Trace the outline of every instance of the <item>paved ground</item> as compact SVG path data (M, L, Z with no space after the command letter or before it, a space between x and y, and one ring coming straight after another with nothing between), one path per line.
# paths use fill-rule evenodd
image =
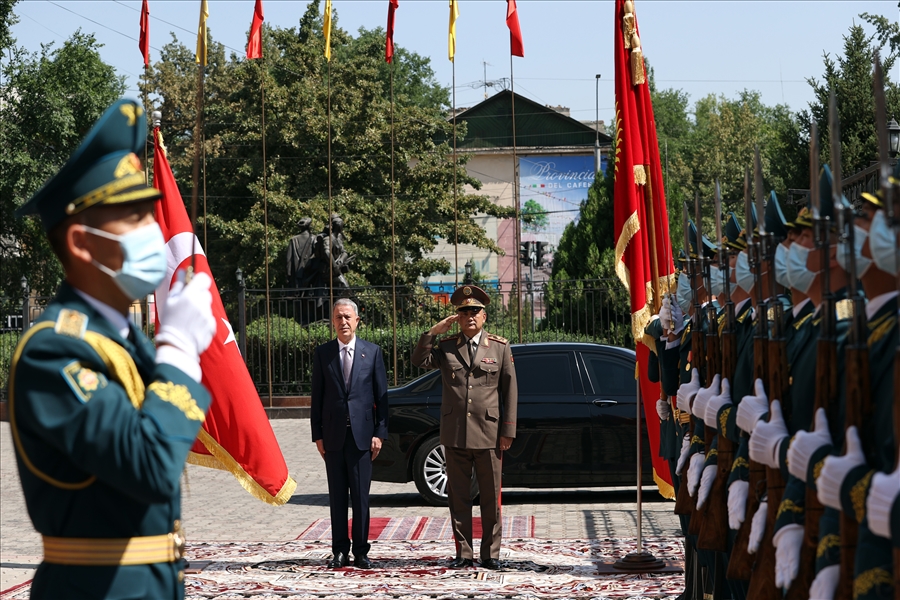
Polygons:
M328 517L328 500L324 464L310 440L309 421L305 419L271 421L292 476L298 482L297 491L286 506L272 507L252 498L228 473L189 465L183 479L183 519L188 539L212 541L284 541L294 539L315 519ZM536 516L536 537L553 539L572 538L635 537L637 529L635 490L619 489L541 490L503 489L504 514ZM0 591L30 578L41 557L40 538L33 529L25 508L17 473L9 424L0 422ZM375 483L371 486L372 517L415 516L447 516L446 509L429 506L419 497L414 484ZM642 532L646 535L677 535L678 521L672 510L674 505L648 489L643 495Z

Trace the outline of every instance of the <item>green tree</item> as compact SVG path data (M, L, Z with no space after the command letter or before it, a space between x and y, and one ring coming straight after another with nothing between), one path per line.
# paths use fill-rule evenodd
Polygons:
M532 198L526 201L521 211L522 223L523 229L528 232L539 232L546 228L549 222L549 219L543 206Z
M284 251L300 216L312 216L314 232L328 223L328 148L330 142L333 209L344 217L348 251L356 257L349 278L353 285L377 285L391 282L391 132L390 71L384 66L382 33L363 30L355 39L333 21L331 67L324 62L319 1L313 1L302 18L299 29L265 27L263 61L247 61L233 54L227 59L222 44L211 42L205 89L205 132L208 254L216 277L229 282L238 266L243 269L251 286L263 287L265 261L260 90L264 83L266 123L266 197L268 205L270 280L276 286L285 284ZM448 91L437 85L427 59L397 47L394 65L394 182L398 283L411 284L424 275L450 270L449 262L425 257L439 238L454 238L453 166L449 146L434 139L446 139L451 129L443 113ZM174 41L166 45L142 87L158 99L169 156L184 196L190 198L196 68L192 50ZM464 186L480 187L478 181L466 175L463 159L457 164L459 242L503 252L471 218L478 213L508 218L512 211L494 205L487 197L465 193ZM327 110L330 87L330 133Z
M0 88L0 188L0 207L0 294L8 299L21 297L20 279L25 276L33 290L45 295L54 293L61 279L62 269L52 252L37 218L17 219L13 213L51 176L61 167L105 109L125 91L124 79L116 75L113 68L101 60L99 50L102 46L92 35L77 32L57 49L51 44L43 46L39 53L30 53L19 47L11 47L11 60L3 66L3 84Z
M0 0L0 50L4 50L14 44L14 40L9 29L19 21L13 11L14 6L19 0Z

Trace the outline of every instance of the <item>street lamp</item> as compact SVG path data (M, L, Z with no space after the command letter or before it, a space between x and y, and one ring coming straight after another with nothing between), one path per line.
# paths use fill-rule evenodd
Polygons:
M595 74L595 110L596 108L595 118L595 173L599 172L601 163L599 139L599 82L602 74Z
M464 265L465 271L464 279L464 283L470 285L474 283L473 276L473 265L469 259Z
M900 126L893 117L888 125L889 139L889 153L892 158L896 158L900 150Z

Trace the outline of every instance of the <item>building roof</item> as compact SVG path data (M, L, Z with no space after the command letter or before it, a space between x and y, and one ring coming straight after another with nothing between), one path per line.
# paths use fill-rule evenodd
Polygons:
M503 90L473 107L457 114L457 123L466 122L467 133L457 144L458 149L487 149L513 146L512 123L513 95L515 100L516 146L524 148L571 147L576 146L593 147L597 134L594 128L557 111L508 90ZM610 146L613 140L601 131L599 138L600 146Z

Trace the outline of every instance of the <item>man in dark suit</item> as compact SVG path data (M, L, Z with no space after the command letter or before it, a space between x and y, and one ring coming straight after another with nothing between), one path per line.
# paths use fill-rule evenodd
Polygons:
M516 375L509 343L506 339L483 330L486 319L485 307L491 301L483 289L473 285L465 285L456 290L449 301L458 308L456 314L442 320L421 336L412 356L412 362L421 368L437 368L441 370L443 384L440 429L440 440L445 449L449 506L454 534L457 544L457 557L450 563L453 568L473 567L471 476L474 471L480 489L482 527L483 531L480 552L481 566L493 570L500 570L499 555L502 534L500 503L502 452L509 449L516 434L517 402ZM437 336L448 332L454 322L459 325L460 333L437 340Z
M372 463L377 456L388 433L388 412L387 381L382 352L379 346L356 338L355 333L360 321L357 305L351 300L343 298L334 303L332 319L338 338L319 346L314 353L312 380L311 415L311 436L326 463L334 555L328 566L335 569L348 566L351 543L344 525L348 515L348 490L353 508L352 533L352 549L356 567L366 569L372 567L368 557L369 504L368 497L371 483Z

